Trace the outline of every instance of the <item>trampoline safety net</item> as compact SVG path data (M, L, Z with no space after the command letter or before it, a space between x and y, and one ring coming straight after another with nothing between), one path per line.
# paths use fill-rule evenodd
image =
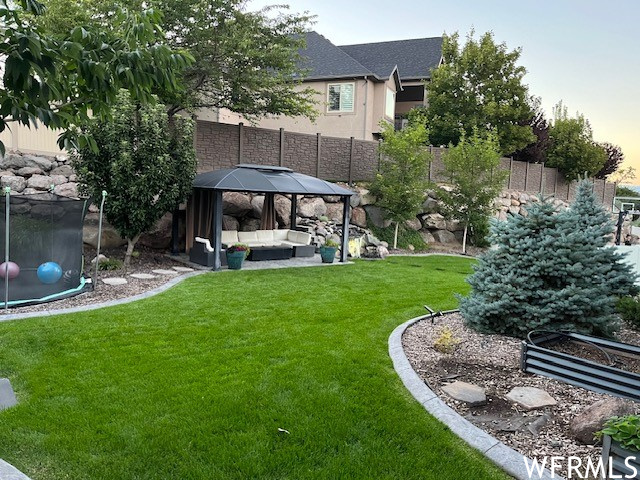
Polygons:
M0 202L0 297L0 304L3 308L8 300L8 306L20 306L45 302L67 297L85 291L85 280L83 276L83 251L82 230L88 200L63 197L50 193L2 196ZM9 262L5 264L5 252L7 233L6 208L7 198L9 202ZM5 292L8 285L8 299Z

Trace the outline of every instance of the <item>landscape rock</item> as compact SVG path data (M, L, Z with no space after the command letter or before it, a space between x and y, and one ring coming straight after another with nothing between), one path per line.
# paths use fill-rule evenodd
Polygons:
M431 197L427 197L427 198L423 203L422 208L423 212L428 213L438 213L439 207L439 203L436 199Z
M222 226L223 230L227 230L236 231L240 230L240 225L238 221L235 217L227 215L223 215L223 217Z
M70 183L65 183L57 185L54 189L54 193L55 193L61 196L72 198L78 198L79 196L78 188L78 184L69 182Z
M67 177L63 175L51 175L51 177L50 177L53 184L57 186L62 184L67 183Z
M458 381L442 386L442 391L454 399L468 404L471 406L477 406L486 404L487 400L484 388L469 383Z
M353 208L357 207L361 205L361 199L360 195L356 193L357 194L352 195L349 200L350 206Z
M262 222L258 219L252 218L244 218L240 223L240 231L255 231L259 229L260 229L260 222Z
M60 175L68 178L69 177L74 174L74 171L72 167L68 165L61 165L61 166L54 168L51 172L52 176L56 175Z
M103 254L99 254L101 255L94 257L91 261L91 265L95 265L96 261L103 262L109 260L107 256Z
M330 220L337 222L342 223L343 219L343 207L342 203L330 203L326 205L326 216Z
M446 221L443 215L436 213L432 213L430 214L422 215L421 220L424 227L430 229L437 229L442 230L446 229Z
M171 213L167 213L158 220L152 229L140 236L139 242L141 245L160 250L170 248L172 237L172 227L173 217Z
M223 192L223 212L226 214L238 217L242 216L252 211L252 207L248 195L236 192Z
M428 244L435 243L435 239L433 235L428 231L421 230L419 233L425 243Z
M351 222L357 226L365 228L366 226L366 213L363 207L354 207L351 212Z
M110 278L106 278L102 279L102 282L107 285L112 286L118 286L127 284L128 282L125 278L117 277L108 277Z
M39 190L45 190L43 191L49 190L54 183L53 179L51 177L44 175L33 175L28 179L27 183L27 187Z
M383 209L377 206L368 204L364 208L368 217L371 221L373 225L379 228L387 227L392 224L390 220L385 219Z
M387 247L383 245L381 245L377 247L376 251L378 258L384 259L385 258L389 255L389 252Z
M298 214L304 217L314 218L318 218L326 215L327 211L327 206L322 198L318 197L312 198L302 198L298 203Z
M421 230L422 226L422 225L421 221L417 218L413 218L404 222L405 226L415 231Z
M570 426L571 435L582 444L595 444L594 434L603 428L604 423L610 418L614 416L622 416L634 413L633 404L629 401L620 398L613 397L599 401L587 407L572 420Z
M263 195L255 195L251 200L252 211L252 215L256 218L261 218L264 202L265 196Z
M434 230L432 234L436 242L444 244L456 244L458 243L454 234L446 230Z
M291 207L291 200L283 195L275 195L274 201L275 205L277 223L283 227L286 227L290 225Z
M45 173L40 168L36 167L24 167L22 168L21 168L16 171L17 175L25 177L29 177L36 174L41 174Z
M446 230L450 231L451 232L459 232L464 230L464 225L460 222L456 220L447 220L446 223Z
M368 189L361 187L356 187L355 190L358 194L360 198L359 205L360 206L372 205L375 204L376 200L375 196L372 195Z
M83 242L97 249L99 213L90 213L86 215L83 230ZM113 227L105 221L103 224L103 229L101 243L101 248L117 248L127 243L125 239L121 238L114 227Z
M556 400L545 391L541 389L533 387L514 387L506 396L506 398L513 403L518 405L525 410L534 410L552 406L557 404Z
M157 276L152 274L144 273L134 273L129 275L133 278L134 278L142 280L148 280L157 278Z
M45 158L31 155L25 155L12 153L8 153L2 160L1 167L5 169L18 169L26 167L33 167L41 169L43 171L48 171L53 167L53 162Z
M0 177L0 182L3 187L10 187L12 192L16 192L18 193L23 192L27 184L26 179L20 176L8 175Z

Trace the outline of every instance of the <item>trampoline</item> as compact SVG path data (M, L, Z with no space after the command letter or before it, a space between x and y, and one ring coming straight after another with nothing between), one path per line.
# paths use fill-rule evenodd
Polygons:
M42 193L26 195L1 195L0 254L0 284L3 288L1 304L4 308L37 304L65 298L91 289L91 282L86 280L83 275L83 222L89 203L88 199L75 199L61 196L51 193Z

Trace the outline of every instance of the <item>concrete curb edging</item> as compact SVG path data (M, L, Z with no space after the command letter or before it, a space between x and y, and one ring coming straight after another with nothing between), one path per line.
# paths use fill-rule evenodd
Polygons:
M61 309L44 310L40 311L4 315L0 316L0 322L30 318L38 317L59 315L73 313L82 312L129 303L154 296L167 290L188 278L210 272L206 270L191 272L177 276L165 283L148 291L132 296L99 303ZM4 480L1 476L0 480Z
M10 464L0 459L0 480L30 480L29 478Z
M518 480L565 480L558 475L552 476L551 472L545 469L544 474L540 477L535 470L531 477L527 472L525 460L531 465L532 460L514 450L465 419L445 403L427 386L413 369L404 352L402 344L402 336L408 327L428 317L423 315L411 319L395 328L391 334L388 341L389 352L395 371L411 394L430 414L443 423L455 434L472 447L478 450L494 463Z

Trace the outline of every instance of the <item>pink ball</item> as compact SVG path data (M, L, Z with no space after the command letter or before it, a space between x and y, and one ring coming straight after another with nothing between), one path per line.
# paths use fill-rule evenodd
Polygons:
M15 278L19 275L20 271L18 264L11 262L3 262L0 266L0 278L5 278L5 273L7 273L10 280Z

